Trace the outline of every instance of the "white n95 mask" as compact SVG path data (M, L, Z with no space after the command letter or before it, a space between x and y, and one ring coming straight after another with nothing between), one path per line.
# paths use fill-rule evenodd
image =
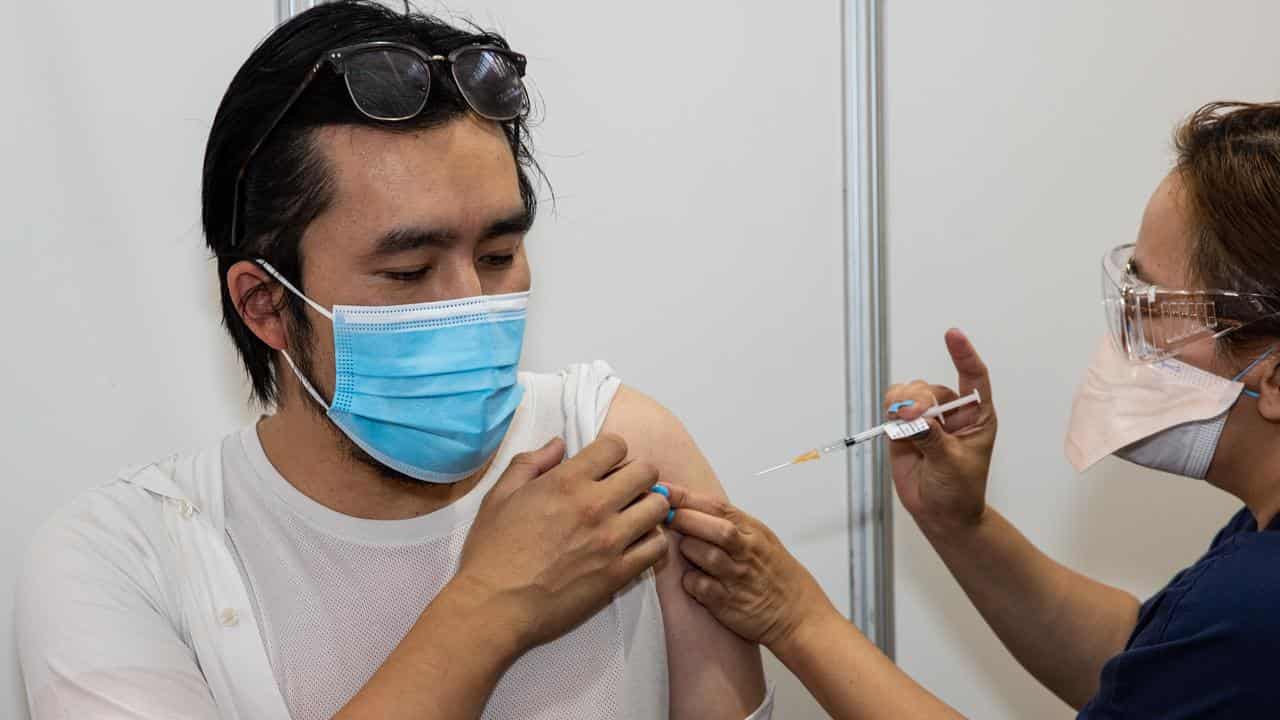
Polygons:
M1173 358L1149 364L1131 364L1115 344L1105 337L1075 396L1065 444L1066 456L1076 470L1082 472L1110 454L1146 467L1204 480L1231 408L1246 389L1240 379L1273 351L1263 354L1233 379L1223 378Z

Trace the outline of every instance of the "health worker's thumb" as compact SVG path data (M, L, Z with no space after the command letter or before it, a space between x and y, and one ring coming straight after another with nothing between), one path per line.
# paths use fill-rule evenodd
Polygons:
M955 439L945 432L936 418L925 418L929 427L927 431L911 437L910 440L923 457L932 462L945 464L949 462L953 456L952 452Z

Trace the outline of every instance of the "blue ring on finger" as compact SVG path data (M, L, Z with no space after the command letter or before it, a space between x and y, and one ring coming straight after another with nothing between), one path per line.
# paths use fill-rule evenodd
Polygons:
M676 511L675 509L671 509L667 514L664 524L669 525L673 521L675 517Z
M669 501L670 497L670 493L668 489L660 485L655 485L650 488L650 491L665 496Z

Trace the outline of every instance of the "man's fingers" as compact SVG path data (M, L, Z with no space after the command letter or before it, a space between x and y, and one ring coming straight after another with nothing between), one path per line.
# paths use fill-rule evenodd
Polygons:
M604 496L604 503L610 508L619 510L633 503L638 497L647 492L658 482L659 476L658 470L650 463L642 461L632 461L609 474L598 483L596 490Z
M976 390L980 393L982 414L986 416L994 413L988 369L971 342L963 332L954 328L946 332L945 342L957 372L960 395L967 395Z
M585 477L595 480L602 478L626 458L628 449L624 440L616 434L606 433L600 436L576 455L565 463L566 467L572 466L572 473L578 477Z
M619 574L616 578L618 588L633 579L665 557L668 551L669 535L660 528L655 527L626 549L619 560L615 565Z
M670 508L667 498L658 493L650 492L625 509L612 521L618 528L619 537L623 546L629 546L660 525L667 515Z
M548 472L559 464L563 458L565 450L564 442L557 436L537 450L516 455L503 473L494 489L501 490L499 494L512 492L525 483Z

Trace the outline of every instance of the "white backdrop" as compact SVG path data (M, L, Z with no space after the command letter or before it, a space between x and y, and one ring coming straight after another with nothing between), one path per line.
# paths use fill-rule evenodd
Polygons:
M557 213L548 201L530 241L536 287L525 366L551 370L574 360L611 360L625 380L658 398L684 419L739 504L767 519L842 606L848 603L846 492L842 464L831 462L764 484L749 473L844 428L839 3L811 1L783 12L763 0L658 1L641 4L487 1L449 3L451 9L505 32L530 58L530 74L548 110L534 138L559 197ZM234 70L275 21L273 0L221 0L216 3L133 0L120 3L4 3L0 11L0 56L9 70L0 119L2 264L7 270L0 297L9 312L0 365L9 410L0 421L0 467L8 481L0 546L0 717L26 717L12 640L12 584L32 529L78 491L109 480L118 467L206 444L251 419L245 382L219 326L214 273L198 230L200 165L213 111ZM772 664L781 691L779 717L821 717L802 691Z
M921 376L955 382L940 337L952 324L967 329L991 368L1001 422L990 499L1038 545L1060 561L1146 597L1203 552L1217 527L1239 506L1234 499L1205 485L1135 469L1113 460L1079 478L1064 460L1061 448L1072 393L1104 327L1098 303L1100 253L1134 237L1146 199L1170 165L1172 128L1200 104L1214 99L1274 100L1280 93L1279 4L1264 0L1129 0L930 2L923 0L886 0L884 37L888 280L892 375L903 380ZM904 512L895 520L898 660L908 671L968 715L983 718L1065 718L1073 714L1021 670L993 636Z

